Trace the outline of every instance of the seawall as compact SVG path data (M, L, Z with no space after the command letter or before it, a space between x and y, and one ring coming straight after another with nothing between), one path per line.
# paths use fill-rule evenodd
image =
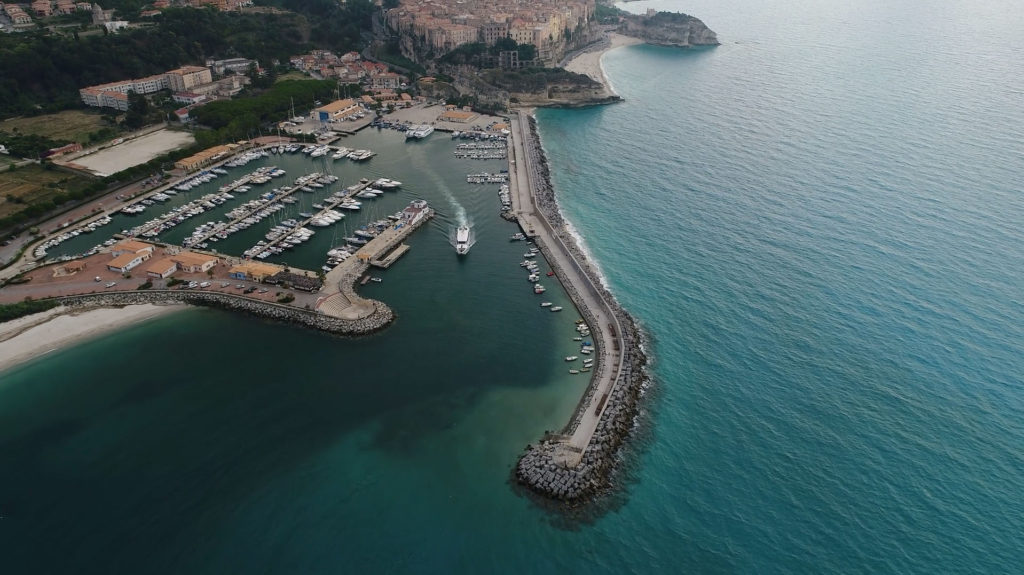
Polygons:
M341 319L313 311L281 304L259 301L224 293L183 290L142 290L140 291L77 295L55 298L63 305L72 309L99 307L115 307L137 304L185 304L212 307L247 313L262 318L291 323L335 334L352 336L369 334L383 329L393 321L395 316L389 307L374 300L374 312L365 317L354 320Z
M538 245L587 323L595 331L604 331L594 342L611 341L613 349L597 349L600 363L572 418L560 434L546 436L538 443L528 447L515 468L515 479L535 493L571 505L583 503L611 486L619 452L634 425L640 399L647 377L644 369L647 360L642 348L641 334L634 321L603 286L599 275L566 228L566 222L559 211L534 119L529 117L529 130L513 131L514 137L525 137L526 158L518 159L535 162L531 188L533 206L544 230L558 246L549 245L544 233L535 234ZM560 261L574 267L575 275L585 277L581 286L566 280L567 274ZM604 325L596 317L610 314L614 321ZM605 309L599 310L589 309L588 299ZM570 257L561 257L551 251L564 249ZM611 384L604 392L599 388L610 376Z

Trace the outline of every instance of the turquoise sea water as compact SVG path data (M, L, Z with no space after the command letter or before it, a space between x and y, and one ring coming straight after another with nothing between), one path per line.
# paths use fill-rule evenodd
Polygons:
M413 250L373 289L401 315L392 329L366 340L343 340L209 310L187 312L77 347L0 376L0 544L6 572L519 572L1010 573L1024 565L1024 503L1024 231L1024 139L1024 9L1008 0L971 2L700 1L631 4L693 12L717 32L724 45L709 51L630 46L605 56L606 71L626 103L587 110L537 112L563 209L585 237L618 297L650 333L655 383L621 498L593 519L564 522L520 496L505 482L518 450L571 413L582 382L563 375L568 316L541 315L516 264L521 246L504 241L512 227L496 219L494 190L459 185L464 168L436 136L415 149L373 133L361 134L369 147L413 151L381 174L400 178L443 210L439 223L412 236ZM456 211L443 192L449 190L480 227L480 242L462 265L446 245L443 230Z

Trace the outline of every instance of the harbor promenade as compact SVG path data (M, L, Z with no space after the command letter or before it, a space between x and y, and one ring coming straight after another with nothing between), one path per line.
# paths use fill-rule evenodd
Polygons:
M599 368L591 382L591 387L584 399L585 405L577 414L578 420L570 435L561 437L554 441L553 460L569 468L579 465L610 402L607 401L619 379L623 349L619 337L623 334L618 318L598 287L584 270L584 263L566 245L538 206L536 194L541 185L547 185L540 171L541 153L533 144L527 112L521 110L511 116L510 160L509 181L513 210L525 234L536 240L557 271L557 276L569 293L591 327L597 347Z

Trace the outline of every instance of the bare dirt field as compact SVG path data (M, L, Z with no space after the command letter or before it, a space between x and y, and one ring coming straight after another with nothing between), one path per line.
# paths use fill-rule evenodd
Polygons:
M98 152L82 156L73 160L74 164L85 168L100 176L109 175L146 162L168 152L191 145L195 141L191 134L184 132L165 130L160 130L102 150Z
M0 131L12 133L17 129L19 133L43 136L58 140L66 140L79 142L83 144L89 142L89 134L108 126L100 114L76 110L68 110L57 113L38 116L13 118L0 122Z

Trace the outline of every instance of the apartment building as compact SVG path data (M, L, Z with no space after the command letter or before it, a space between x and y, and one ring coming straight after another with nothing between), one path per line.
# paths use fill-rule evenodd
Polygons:
M185 67L170 71L165 74L170 88L173 92L184 92L189 91L194 87L212 82L212 74L209 68L196 66L183 66Z

